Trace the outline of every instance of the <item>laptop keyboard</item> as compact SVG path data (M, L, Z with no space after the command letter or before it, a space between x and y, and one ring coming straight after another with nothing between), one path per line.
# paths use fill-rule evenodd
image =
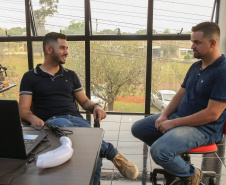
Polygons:
M35 143L38 141L36 140L24 139L25 148L28 149L30 149L34 144Z

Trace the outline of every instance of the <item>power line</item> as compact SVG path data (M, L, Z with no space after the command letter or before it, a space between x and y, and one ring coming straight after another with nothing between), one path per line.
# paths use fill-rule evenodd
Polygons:
M92 0L92 2L99 2L107 4L112 4L125 6L130 7L143 8L147 8L147 6L143 7L141 6L137 6L128 4L116 3L103 1L97 0ZM129 2L128 0L127 2Z
M179 1L175 2L174 2L170 0L171 1L163 0L155 0L156 2L160 1L161 2L165 2L173 4L179 4L184 5L188 6L186 5L191 6L196 6L199 4L195 4L183 3ZM213 8L209 6L206 6L202 4L202 7ZM196 2L198 2L197 0Z

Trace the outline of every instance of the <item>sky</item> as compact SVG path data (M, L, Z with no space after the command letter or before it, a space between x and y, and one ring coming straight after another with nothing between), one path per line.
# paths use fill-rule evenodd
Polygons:
M91 7L93 31L100 31L104 29L109 29L113 30L120 27L121 32L126 32L135 33L136 31L146 29L147 21L147 10L148 0L113 0L91 0ZM178 33L183 27L183 31L190 31L191 27L200 22L205 21L210 21L214 0L172 0L154 0L154 17L153 26L157 33L162 33L165 29L169 29L171 33ZM58 7L58 12L52 17L47 18L46 28L51 31L58 31L67 27L68 27L71 21L80 22L84 22L84 0L59 0ZM25 27L25 9L24 0L1 0L0 13L0 27L8 29L19 26L20 27ZM32 0L34 10L39 9L39 0Z

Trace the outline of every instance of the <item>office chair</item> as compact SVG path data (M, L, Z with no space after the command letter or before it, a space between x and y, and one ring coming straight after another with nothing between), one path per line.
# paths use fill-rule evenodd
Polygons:
M192 149L180 155L186 161L190 163L191 163L190 156L190 154L205 154L214 153L224 166L226 167L226 166L222 160L220 158L217 153L218 148L217 145L218 144L219 144L223 141L220 141L220 142L198 147ZM154 185L158 185L157 182L157 174L162 174L164 175L165 183L166 185L170 185L176 178L176 177L170 174L163 169L154 169L153 172L150 173L150 180L153 184ZM216 185L217 181L216 176L217 176L216 172L212 171L203 171L203 177L208 177L209 179L209 185ZM224 125L223 135L226 135L226 121ZM200 184L203 185L202 181ZM179 182L179 177L178 180Z

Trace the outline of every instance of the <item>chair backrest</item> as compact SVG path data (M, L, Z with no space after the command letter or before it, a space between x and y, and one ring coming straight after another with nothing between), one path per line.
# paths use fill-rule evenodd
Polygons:
M226 120L224 126L223 134L226 135Z

